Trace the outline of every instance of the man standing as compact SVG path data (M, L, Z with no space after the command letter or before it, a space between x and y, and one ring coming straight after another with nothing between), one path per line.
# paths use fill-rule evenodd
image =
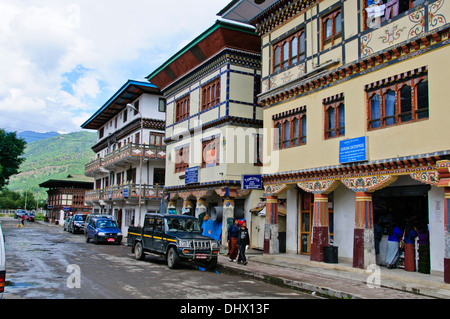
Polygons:
M239 252L238 263L240 263L246 265L248 263L245 255L246 245L247 247L250 243L249 236L249 232L246 226L246 221L244 220L239 222L240 227L238 232L237 243L239 247Z

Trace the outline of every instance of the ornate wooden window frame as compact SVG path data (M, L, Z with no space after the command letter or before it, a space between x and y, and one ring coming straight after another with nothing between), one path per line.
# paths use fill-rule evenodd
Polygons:
M285 149L298 146L305 145L307 141L306 129L307 121L306 107L302 107L295 110L285 113L278 114L273 116L274 126L275 131L274 142L274 149L277 150ZM289 136L286 136L286 126L289 125ZM294 136L294 131L295 127L297 130L297 136ZM277 132L281 127L281 134L277 134ZM295 121L298 123L295 126ZM305 135L302 133L305 132Z
M202 86L201 90L202 94L201 101L202 101L201 110L203 111L213 107L219 104L220 102L220 77L218 77Z
M203 168L210 167L214 167L219 165L220 143L220 137L219 135L203 140L202 143L202 163L201 167ZM207 151L210 150L214 150L214 161L207 163Z
M343 93L339 95L323 100L324 110L324 139L331 139L336 137L345 136L345 105ZM335 114L334 119L334 127L331 129L328 124L329 124L329 109L333 109ZM339 108L342 106L344 109L344 126L342 127L339 126L340 121ZM331 136L331 134L332 133L335 135Z
M306 58L306 35L305 30L303 27L302 29L291 35L276 43L273 47L272 71L275 72L283 70L292 65ZM292 54L292 46L295 39L297 39L296 50L297 53L294 57ZM289 53L287 59L288 60L284 60L284 52L286 43L288 46ZM276 64L277 53L277 49L279 49L279 64ZM301 41L304 41L303 51L299 51L302 48Z
M177 173L184 172L189 166L189 146L184 146L179 148L175 149L175 173Z
M336 40L342 37L342 21L343 17L342 14L342 10L343 9L339 8L321 18L321 33L322 39L321 44L322 50L324 49L325 45L326 45L330 43L333 47L336 41ZM327 37L326 36L326 25L328 20L330 20L331 18L332 24L332 28L331 35ZM341 29L339 32L336 32L336 19L338 15L340 15Z
M179 122L188 118L189 117L190 109L190 98L189 93L181 98L177 99L175 103L175 122Z
M367 106L367 130L371 131L388 127L425 120L429 118L429 101L428 104L428 108L423 108L419 109L418 100L419 102L418 89L418 85L423 82L428 82L428 76L427 67L417 69L410 74L409 72L377 82L373 84L366 86ZM406 86L411 86L411 112L401 112L400 96L402 88ZM392 116L386 115L386 93L392 90L395 94L394 113ZM380 96L380 119L372 119L372 98L376 95ZM428 111L428 116L419 119L419 113ZM411 113L411 119L406 121L402 120L402 117L407 115ZM372 123L380 120L380 126L373 128ZM387 121L391 118L395 119L393 124L387 124ZM419 74L417 74L416 70L419 70ZM428 90L428 99L429 97L429 88Z

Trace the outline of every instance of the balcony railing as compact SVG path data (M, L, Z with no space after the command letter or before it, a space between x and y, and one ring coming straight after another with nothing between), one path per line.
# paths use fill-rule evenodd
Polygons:
M85 175L92 175L97 172L99 172L106 166L110 166L135 159L139 160L143 149L143 155L145 159L156 159L165 160L166 156L166 146L156 145L143 145L132 143L130 143L116 150L102 158L97 159L85 165Z
M86 193L85 197L87 201L93 202L103 200L103 201L116 200L139 199L139 193L141 188L139 184L134 184L130 183L117 186L111 186L104 189L90 191ZM160 200L163 196L164 186L160 185L142 185L142 199L155 199Z

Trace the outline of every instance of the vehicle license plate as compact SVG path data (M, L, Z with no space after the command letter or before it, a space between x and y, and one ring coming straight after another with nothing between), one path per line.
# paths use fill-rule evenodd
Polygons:
M108 238L107 241L109 242L113 242L116 240L113 238Z
M207 257L207 255L205 254L200 254L195 256L197 257L195 258L200 259L206 259Z

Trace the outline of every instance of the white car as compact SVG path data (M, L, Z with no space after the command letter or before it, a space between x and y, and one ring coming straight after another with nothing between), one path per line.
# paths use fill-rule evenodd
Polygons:
M0 299L2 299L5 286L6 270L6 262L5 249L4 236L2 231L1 222L0 223Z

